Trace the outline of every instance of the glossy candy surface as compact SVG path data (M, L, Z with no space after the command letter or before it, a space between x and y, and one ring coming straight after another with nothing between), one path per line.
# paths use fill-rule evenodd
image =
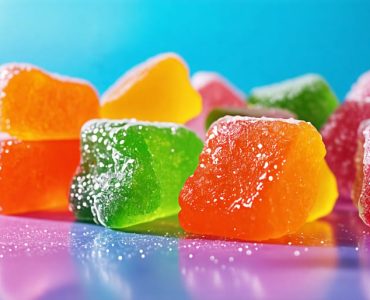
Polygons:
M178 195L186 179L194 170L197 164L199 154L203 145L199 138L192 132L181 126L171 123L160 123L138 122L134 120L113 121L103 120L96 120L86 123L82 130L81 139L82 163L72 185L70 196L71 207L78 219L91 221L95 216L95 221L108 227L117 228L122 228L159 218L175 214L179 211Z
M67 210L68 204L68 194L70 183L79 161L80 156L79 151L79 141L75 140L67 141L21 141L3 136L0 140L0 213L9 214L43 210Z
M290 110L297 115L297 118L303 120L311 122L318 130L326 122L328 118L339 104L337 98L323 78L315 74L308 74L303 76L288 80L268 86L259 87L252 90L251 94L248 100L251 104L257 104L269 107L276 107Z
M180 223L186 231L198 234L250 240L264 240L279 237L297 230L307 221L322 216L331 210L325 203L328 189L335 192L329 196L333 204L336 198L335 183L326 180L330 172L324 160L325 148L320 135L312 125L303 121L265 118L225 117L214 123L208 132L208 138L200 158L198 167L195 172L186 182L180 194L181 211L179 215ZM334 184L334 188L327 185Z
M78 79L74 79L48 73L34 66L25 64L7 64L0 67L0 132L5 132L15 137L25 140L46 140L69 139L78 139L81 127L86 120L99 117L99 105L98 96L94 88L88 83Z
M204 140L206 133L206 128L205 121L210 111L217 107L242 108L246 106L245 95L219 74L210 72L197 72L192 77L192 86L198 91L202 98L202 112L197 116L185 124L186 126L194 131Z
M202 107L200 95L194 89L191 85L189 75L189 71L183 60L175 54L168 53L154 57L129 71L116 82L102 97L101 115L105 118L112 118L116 119L129 118L134 118L145 121L160 121L181 123L185 123L200 113Z

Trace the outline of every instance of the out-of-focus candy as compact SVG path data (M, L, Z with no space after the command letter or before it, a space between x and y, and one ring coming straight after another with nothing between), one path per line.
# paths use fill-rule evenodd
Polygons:
M6 132L15 137L25 140L45 140L68 139L78 139L80 130L83 124L88 120L99 116L99 102L97 94L93 87L86 82L80 80L63 77L58 75L50 74L32 65L20 64L8 64L0 67L0 132Z
M94 217L96 222L111 228L122 228L175 214L179 211L178 198L179 193L186 179L196 168L199 154L203 145L200 139L192 131L172 123L160 123L138 122L134 120L113 121L103 120L96 120L86 123L82 130L81 139L82 162L79 170L72 183L70 195L71 208L78 219L91 221Z
M346 97L347 101L370 101L370 71L368 71L360 76L356 83L355 83Z
M146 121L161 121L181 123L185 123L200 113L202 108L200 95L195 91L190 82L188 69L183 60L176 55L167 53L155 57L147 61L131 70L118 80L102 97L102 102L101 113L102 117L119 119L126 118L134 118Z
M324 160L325 148L320 135L312 125L303 121L263 118L233 117L225 117L214 123L208 132L208 139L199 160L199 165L195 172L186 182L180 194L181 211L179 215L180 224L188 232L207 235L250 240L265 240L279 237L296 231L308 220L323 215L322 210L328 211L327 206L316 202L328 200L323 198L328 195L325 189L332 183L326 180L329 171ZM330 195L335 199L337 195Z
M204 140L206 132L205 123L206 118L210 111L216 107L237 107L242 108L246 106L245 95L234 87L224 78L216 73L208 72L199 72L193 75L192 80L193 87L198 91L202 98L202 104L203 108L201 113L193 119L186 123L186 126L194 131Z
M321 76L314 74L309 74L292 79L268 86L260 87L253 89L249 98L248 102L252 104L257 104L269 107L277 107L290 110L296 114L298 119L299 119L311 122L316 128L320 129L322 125L326 122L329 117L339 104L337 99L327 83Z
M329 119L328 123L323 127L321 131L327 150L327 154L326 158L330 168L334 173L337 179L340 195L344 198L350 198L356 173L355 166L355 155L357 147L357 133L361 122L370 118L370 103L369 99L370 81L370 73L366 73L360 77L357 83L353 85L351 90L346 97L347 100L339 107Z
M22 212L45 210L67 210L68 206L68 193L71 179L78 165L80 156L79 151L79 141L20 141L4 134L0 134L0 213L7 214L24 213Z
M205 123L205 127L208 129L212 124L212 123L225 116L245 116L258 118L262 117L277 118L289 119L290 118L296 119L296 115L288 110L276 108L269 108L257 106L250 106L243 108L221 108L223 107L213 109L209 114L206 119Z
M351 193L351 197L353 202L356 207L358 207L358 201L359 201L363 185L364 165L364 152L365 138L365 134L367 134L370 129L370 120L366 120L361 122L358 129L357 136L357 148L355 156L355 166L356 174Z
M366 120L359 125L358 136L358 147L355 160L356 162L356 178L354 186L352 193L352 197L353 201L359 210L359 215L366 225L370 226L370 120Z

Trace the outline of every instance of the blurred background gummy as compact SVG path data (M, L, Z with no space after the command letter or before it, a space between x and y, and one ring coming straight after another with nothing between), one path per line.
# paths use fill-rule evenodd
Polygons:
M162 52L171 51L177 52L187 60L193 73L199 70L218 71L242 90L247 91L256 86L268 84L309 72L316 72L325 77L341 100L353 81L362 73L370 68L368 56L370 49L369 37L370 1L366 0L219 0L123 0L92 1L22 0L0 0L0 64L11 61L29 62L58 73L84 78L92 82L101 93L126 70L149 57Z

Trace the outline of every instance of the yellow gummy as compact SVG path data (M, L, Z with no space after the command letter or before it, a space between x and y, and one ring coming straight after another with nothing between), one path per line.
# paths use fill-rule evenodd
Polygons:
M336 179L334 175L331 171L325 161L320 176L321 180L320 181L321 183L318 195L313 207L308 217L307 222L311 222L323 217L329 214L333 210L336 200L338 197L338 192Z
M196 116L201 112L202 106L201 97L191 85L189 77L189 72L187 67L182 59L176 55L167 53L155 57L131 70L117 81L102 97L101 114L103 118L112 118L116 119L129 118L135 118L139 120L185 123Z

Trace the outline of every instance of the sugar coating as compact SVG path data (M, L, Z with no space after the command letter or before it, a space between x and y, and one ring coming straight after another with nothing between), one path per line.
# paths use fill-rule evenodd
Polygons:
M126 92L136 83L146 77L148 71L161 61L167 59L173 59L178 60L183 63L184 66L188 69L186 63L180 56L175 53L165 53L154 56L134 67L125 73L102 95L101 100L102 104L116 100L114 99L116 98L111 96L116 95L127 93Z
M171 53L165 53L152 58L136 67L126 73L104 93L102 97L100 113L102 117L107 118L119 119L128 118L135 118L146 121L153 121L185 123L200 113L202 105L200 96L191 85L189 74L189 70L182 58L175 54Z
M23 140L65 140L78 139L81 126L89 119L99 117L99 102L96 90L87 82L83 80L71 78L47 72L38 67L28 64L22 64L14 63L0 66L0 130Z
M356 83L354 83L350 91L347 95L346 97L346 101L363 101L370 102L370 71L368 71L360 76Z
M345 101L335 112L329 119L328 123L323 127L321 131L327 151L326 159L330 168L334 173L337 179L339 191L342 199L350 199L356 172L355 165L355 155L357 147L357 133L360 123L370 117L370 102L352 101Z
M296 114L298 118L306 121L310 121L316 128L320 128L338 105L339 102L329 86L321 76L314 74L308 74L303 76L267 86L259 87L252 90L249 99L249 103L258 104L269 107L278 107L287 109Z
M213 82L218 82L225 86L229 88L231 93L235 94L236 97L240 99L246 99L246 97L245 93L224 77L216 72L212 72L200 71L194 74L191 79L191 82L194 88L196 88L198 91L204 88Z
M357 149L355 154L354 163L355 161L356 174L355 179L351 193L351 197L353 202L357 208L363 186L364 170L364 163L365 165L364 156L364 148L366 133L370 124L370 120L365 120L360 123L358 128L357 135Z
M78 219L90 221L94 219L97 223L114 228L122 228L177 213L179 209L177 198L180 190L187 177L194 171L202 145L201 141L194 133L179 125L171 123L160 123L140 122L132 119L119 121L105 120L93 120L84 125L81 135L81 143L82 159L80 168L72 183L70 195L71 208Z
M0 132L0 140L7 140L14 139L14 137L12 137L8 134L6 133Z
M309 74L295 78L286 80L279 83L273 84L252 89L251 93L258 97L264 98L268 98L272 101L278 101L283 100L286 98L293 98L298 95L304 90L308 88L314 89L317 82L321 82L323 79L322 77L316 74Z
M187 180L179 198L181 209L179 216L180 223L186 231L199 234L251 240L262 240L277 237L296 230L308 219L316 201L324 201L319 194L321 187L321 170L325 163L324 159L325 149L319 134L311 124L299 120L287 119L236 117L227 116L214 123L208 132L205 146L201 154L198 167L192 176Z
M370 226L370 187L369 183L370 175L370 120L366 120L360 124L358 133L359 137L358 149L356 159L357 174L355 183L352 195L354 203L358 205L359 214L361 218L367 226Z
M257 106L249 106L244 108L216 108L211 111L208 115L206 119L205 124L207 129L210 127L212 123L225 116L237 116L258 117L258 118L265 117L272 118L289 119L291 118L296 119L295 114L287 110L276 108L269 108Z

